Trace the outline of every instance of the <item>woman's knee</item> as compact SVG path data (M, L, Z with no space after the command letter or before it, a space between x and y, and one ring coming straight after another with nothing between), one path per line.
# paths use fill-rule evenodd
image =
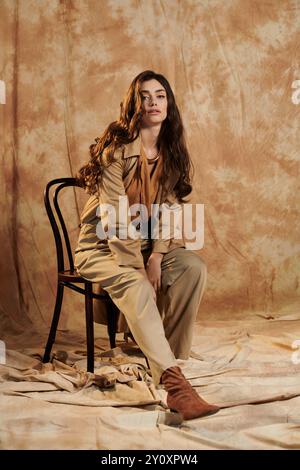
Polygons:
M205 263L202 258L195 253L194 252L190 252L189 256L186 256L184 261L185 267L193 276L194 277L200 278L204 280L206 280L207 276L207 268Z

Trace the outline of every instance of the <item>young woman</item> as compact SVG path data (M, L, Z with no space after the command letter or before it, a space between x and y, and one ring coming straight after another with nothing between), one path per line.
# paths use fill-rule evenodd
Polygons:
M162 211L154 212L152 204L163 205L171 210L182 206L184 199L191 191L191 163L185 142L183 125L173 92L166 78L147 69L134 78L122 103L119 120L111 123L102 135L90 147L90 161L80 169L78 177L83 187L91 195L81 215L81 228L78 245L75 251L75 264L79 273L88 280L100 283L102 288L107 291L115 304L125 316L134 339L148 359L154 383L162 383L167 391L167 403L170 408L182 413L184 419L191 419L219 410L217 406L209 404L199 397L176 364L176 358L188 359L191 347L193 327L206 282L206 266L196 253L185 248L184 237L179 237L171 226L168 237L164 237Z

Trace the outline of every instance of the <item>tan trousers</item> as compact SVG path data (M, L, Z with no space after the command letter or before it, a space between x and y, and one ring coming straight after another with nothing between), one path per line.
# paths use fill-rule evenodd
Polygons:
M85 252L80 252L75 255L75 264L80 274L85 278L94 282L100 282L103 289L107 291L115 304L124 315L135 340L148 359L154 383L158 384L163 371L170 367L176 365L176 358L185 359L189 357L192 341L193 327L206 283L206 266L200 257L194 252L181 247L164 254L161 265L162 275L161 279L162 287L157 297L157 303L153 300L151 284L135 268L118 266L109 250L106 246L104 249ZM151 242L142 239L142 252L145 264L151 253Z

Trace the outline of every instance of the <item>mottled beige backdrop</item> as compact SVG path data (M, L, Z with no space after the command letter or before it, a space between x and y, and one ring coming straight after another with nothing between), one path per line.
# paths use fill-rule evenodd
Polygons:
M52 235L43 205L43 189L51 178L73 175L87 159L89 145L107 124L118 118L120 102L134 76L148 68L165 75L173 87L184 122L190 151L195 167L193 201L205 203L205 248L200 252L209 267L208 286L199 316L203 319L218 314L231 319L231 314L275 316L280 312L286 314L299 308L300 223L299 192L299 133L300 94L295 87L300 85L299 51L300 41L300 0L0 0L0 79L6 82L6 104L0 104L1 156L1 259L1 327L18 332L30 328L43 328L49 325L55 298L55 280L56 260ZM82 298L68 291L63 309L69 326L80 326L84 318ZM76 238L79 212L87 196L69 190L64 204L72 222L72 237Z

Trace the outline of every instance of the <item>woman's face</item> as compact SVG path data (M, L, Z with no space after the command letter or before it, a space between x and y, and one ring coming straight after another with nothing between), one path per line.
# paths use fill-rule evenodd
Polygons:
M157 79L152 79L142 82L141 88L142 102L142 107L144 111L142 119L142 124L145 126L152 126L161 123L166 119L167 115L167 94L165 89Z

